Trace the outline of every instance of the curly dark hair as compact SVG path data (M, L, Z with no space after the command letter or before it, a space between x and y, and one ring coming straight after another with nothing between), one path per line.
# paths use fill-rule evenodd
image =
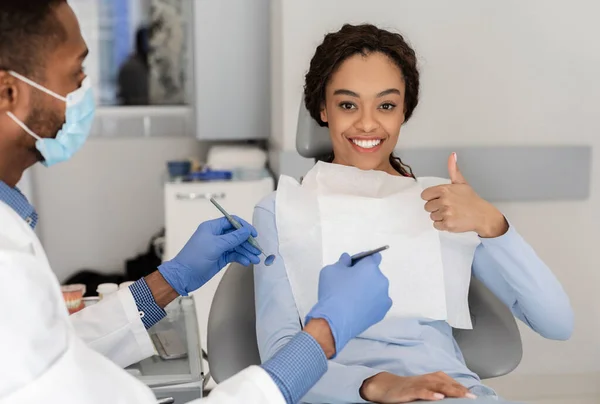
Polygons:
M386 55L396 64L402 73L405 84L404 106L405 122L409 120L418 103L419 89L419 72L417 66L417 58L415 52L400 34L387 31L370 24L356 25L345 24L338 32L326 34L322 44L318 46L310 64L309 70L305 77L304 96L305 105L311 116L321 126L325 127L329 125L321 120L321 110L325 102L326 92L326 87L332 76L344 61L357 54L365 56L372 53L378 52ZM394 169L404 176L415 178L411 168L403 163L399 157L391 153L390 162ZM332 162L334 158L333 154L324 160Z

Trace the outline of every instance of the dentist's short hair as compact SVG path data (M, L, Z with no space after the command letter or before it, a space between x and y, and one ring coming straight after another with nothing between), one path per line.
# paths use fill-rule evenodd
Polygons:
M12 70L33 79L39 79L44 66L47 55L54 50L56 46L66 39L66 32L55 13L55 8L67 0L0 0L0 70Z

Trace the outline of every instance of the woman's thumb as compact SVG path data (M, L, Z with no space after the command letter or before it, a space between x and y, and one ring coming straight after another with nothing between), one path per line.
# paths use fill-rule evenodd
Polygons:
M450 156L448 160L448 170L450 179L453 184L466 184L467 182L460 171L457 164L457 155L454 151Z

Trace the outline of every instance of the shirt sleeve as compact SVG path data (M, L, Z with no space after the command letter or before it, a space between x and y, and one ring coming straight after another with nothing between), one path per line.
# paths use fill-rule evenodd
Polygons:
M262 366L272 378L282 393L285 399L287 404L295 404L317 383L327 370L327 359L322 349L312 336L304 332L300 332L270 359L263 364Z
M130 290L138 310L140 312L141 320L147 330L150 328L161 320L166 316L166 312L157 304L144 278L141 278L129 287Z
M536 332L546 338L556 340L566 340L570 338L574 327L574 316L569 299L558 280L547 266L537 255L531 246L521 237L512 224L509 224L509 230L503 235L496 238L483 238L476 251L473 264L473 273L480 280L502 301L509 307L514 315L525 323Z

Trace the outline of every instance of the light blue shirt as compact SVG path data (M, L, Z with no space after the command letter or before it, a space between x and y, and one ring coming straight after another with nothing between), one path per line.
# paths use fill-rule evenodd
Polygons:
M38 215L34 207L29 202L23 193L17 188L12 188L2 181L0 181L0 200L10 207L33 229L36 227L38 219Z
M269 375L282 393L285 399L287 404L296 404L327 371L327 359L322 349L315 339L307 333L300 332L291 338L289 342L271 358L264 363L262 367Z
M467 368L460 350L452 335L452 328L445 322L414 318L393 320L394 324L389 327L387 334L378 339L354 338L328 365L328 371L302 400L308 403L365 403L358 392L364 380L383 371L403 376L421 375L438 371L443 371L468 388L479 391L485 390L478 376ZM543 337L558 340L567 340L572 333L574 320L570 302L561 285L549 269L511 225L507 233L497 238L481 240L481 244L477 247L472 267L473 275L481 281L511 310L514 315ZM274 356L302 328L283 260L279 257L272 266L267 267L262 263L255 266L255 278L257 334L260 355L263 362ZM275 192L262 201L255 209L253 222L259 234L258 240L265 251L278 252L278 239L275 215Z

